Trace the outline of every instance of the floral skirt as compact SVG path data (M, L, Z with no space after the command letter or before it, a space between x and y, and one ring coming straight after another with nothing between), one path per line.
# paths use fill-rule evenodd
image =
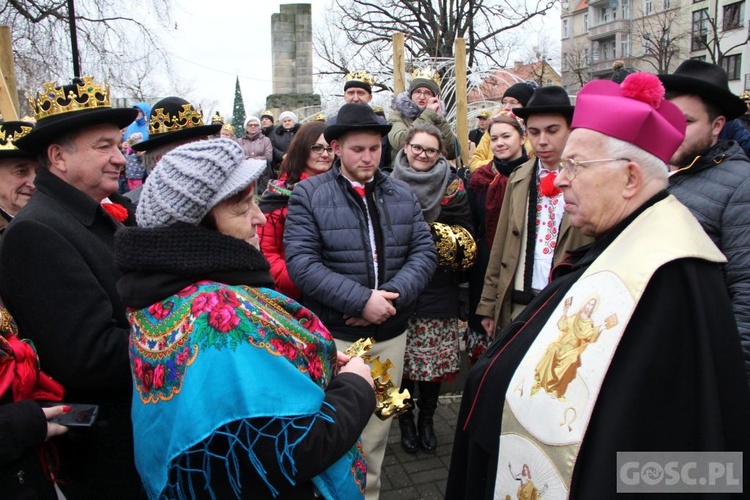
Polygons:
M447 382L454 379L460 367L459 336L459 318L424 318L413 316L408 321L406 348L404 362L404 378L416 381L432 381Z
M485 331L478 331L467 326L465 336L466 350L471 364L475 363L485 352L493 340L494 339L489 338Z

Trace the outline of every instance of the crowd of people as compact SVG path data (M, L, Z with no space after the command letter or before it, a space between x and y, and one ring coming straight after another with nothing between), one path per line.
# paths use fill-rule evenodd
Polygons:
M209 121L187 100L174 96L128 108L112 108L108 88L88 76L63 85L49 84L32 98L33 121L0 122L0 490L4 498L377 498L391 420L374 412L383 399L382 378L410 394L414 406L397 417L404 452L434 454L438 444L433 421L442 384L458 376L463 343L471 365L464 387L445 492L446 498L611 498L617 490L618 451L749 451L750 443L750 161L741 144L748 104L729 90L726 73L717 65L689 59L670 74L632 73L619 81L595 80L582 87L573 104L564 88L518 82L507 88L497 109L480 112L467 154L448 123L436 72L418 69L386 117L371 108L374 79L363 70L346 76L343 105L335 115L301 122L292 111L248 117L237 132L217 114ZM83 423L61 420L80 404L98 405L96 418ZM373 338L367 358L345 354L358 340Z

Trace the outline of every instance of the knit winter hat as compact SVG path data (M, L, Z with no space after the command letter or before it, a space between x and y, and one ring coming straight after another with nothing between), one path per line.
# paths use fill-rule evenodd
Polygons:
M266 166L265 160L245 160L244 152L236 141L224 138L189 143L175 149L163 156L145 182L136 213L137 223L142 227L167 227L179 221L195 225L199 224L212 208L224 200L241 191L261 176Z
M294 122L295 124L298 123L298 119L295 113L294 113L290 111L285 111L280 114L278 122L283 122L283 120L287 118L291 118Z
M534 92L534 88L526 82L520 82L508 87L508 88L503 95L503 98L507 97L511 97L517 100L525 107L528 103L530 99Z
M255 122L259 125L260 125L260 119L256 116L250 116L245 120L244 125L245 129L249 123L254 121Z
M425 78L416 78L411 81L409 89L409 96L417 89L423 87L430 89L433 93L435 97L439 95L439 88L437 84L432 80Z

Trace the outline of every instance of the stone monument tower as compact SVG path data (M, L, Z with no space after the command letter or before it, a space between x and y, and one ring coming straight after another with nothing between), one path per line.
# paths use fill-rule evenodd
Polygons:
M313 94L312 67L312 17L310 4L287 4L280 6L280 13L272 14L272 54L273 76L273 93L267 97L266 107L274 111L277 117L279 111L297 109L312 106L320 107L320 95Z

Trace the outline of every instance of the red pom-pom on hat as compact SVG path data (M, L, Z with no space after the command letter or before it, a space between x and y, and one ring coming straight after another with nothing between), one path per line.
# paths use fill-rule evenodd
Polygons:
M623 96L641 101L647 103L655 109L658 109L664 99L665 89L663 85L657 76L646 72L639 72L628 75L621 84L622 94Z

